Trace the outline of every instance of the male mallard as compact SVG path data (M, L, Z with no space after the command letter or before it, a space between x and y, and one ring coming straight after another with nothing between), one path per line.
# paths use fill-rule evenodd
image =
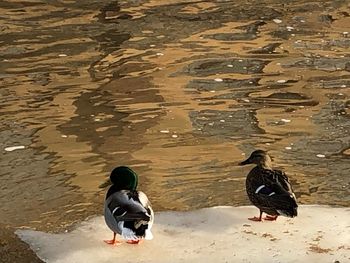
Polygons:
M260 211L260 216L258 217L249 218L250 220L257 221L262 221L262 212L269 214L263 219L268 220L276 220L279 215L290 217L294 217L297 216L297 202L287 175L283 171L277 170L273 170L271 166L271 159L267 152L260 150L255 150L248 159L240 163L240 165L253 164L258 165L252 169L247 176L246 181L246 190L250 200Z
M147 196L142 191L137 191L138 177L136 173L131 169L124 166L116 167L111 173L110 178L112 185L107 192L104 207L104 216L106 224L114 233L112 240L105 240L106 243L114 245L120 243L120 242L116 240L116 233L120 234L129 244L138 244L142 238L149 239L153 238L152 234L150 230L152 226L154 218L154 214Z

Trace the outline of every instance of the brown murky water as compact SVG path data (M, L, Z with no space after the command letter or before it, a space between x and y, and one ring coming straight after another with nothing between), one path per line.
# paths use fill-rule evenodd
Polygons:
M184 210L219 205L249 205L244 189L245 177L250 167L239 167L235 164L256 147L269 150L274 159L275 166L284 169L291 177L299 202L350 206L350 32L350 6L348 1L255 1L185 1L177 0L121 1L93 0L79 1L61 0L49 1L31 0L27 1L5 0L0 2L0 116L1 122L0 139L0 223L17 227L24 226L55 231L101 212L105 189L100 188L114 166L130 164L140 175L140 188L148 194L156 210ZM26 146L22 149L8 151L11 146Z

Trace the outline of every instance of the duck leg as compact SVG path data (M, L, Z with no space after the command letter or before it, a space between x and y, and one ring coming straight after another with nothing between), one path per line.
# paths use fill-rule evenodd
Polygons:
M266 215L266 217L264 217L264 220L271 221L276 221L278 216L277 215L275 216Z
M104 240L105 243L111 245L117 245L121 243L120 241L116 240L116 233L114 233L113 238L112 240Z
M260 209L260 216L259 217L255 217L249 218L248 219L252 221L262 221L262 213L263 213Z

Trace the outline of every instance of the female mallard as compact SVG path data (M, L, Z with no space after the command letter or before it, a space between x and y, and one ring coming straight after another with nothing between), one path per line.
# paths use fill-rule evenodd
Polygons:
M258 165L250 171L246 179L246 190L250 200L260 211L260 216L258 217L249 218L250 220L257 221L262 221L262 212L269 214L263 219L268 220L276 220L279 215L290 217L294 217L297 216L297 209L298 205L287 176L283 171L277 170L273 170L271 166L271 159L267 152L260 150L255 150L248 159L240 163L240 165L253 164Z
M106 243L114 245L122 242L116 241L116 233L120 234L129 244L138 244L142 238L149 239L153 238L152 234L150 230L152 226L154 218L154 214L147 196L142 192L136 190L138 182L138 175L131 169L122 165L113 170L110 176L110 180L112 185L108 190L105 201L104 210L104 216L106 224L114 233L112 240L105 240Z

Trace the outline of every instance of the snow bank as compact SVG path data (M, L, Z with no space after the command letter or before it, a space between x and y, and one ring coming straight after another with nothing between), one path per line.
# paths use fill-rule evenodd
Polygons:
M72 232L60 234L51 234L35 231L19 230L15 233L23 240L29 244L43 261L53 263L67 263L82 262L86 263L111 262L125 263L130 262L163 262L270 262L337 262L350 262L350 208L335 208L323 206L301 206L299 210L299 217L292 219L280 218L275 222L252 222L246 219L259 213L255 207L216 207L187 212L161 212L156 214L156 220L152 231L155 238L151 241L145 241L139 245L132 245L124 243L119 246L106 245L102 240L112 238L112 233L107 228L102 217L96 217L82 223Z

